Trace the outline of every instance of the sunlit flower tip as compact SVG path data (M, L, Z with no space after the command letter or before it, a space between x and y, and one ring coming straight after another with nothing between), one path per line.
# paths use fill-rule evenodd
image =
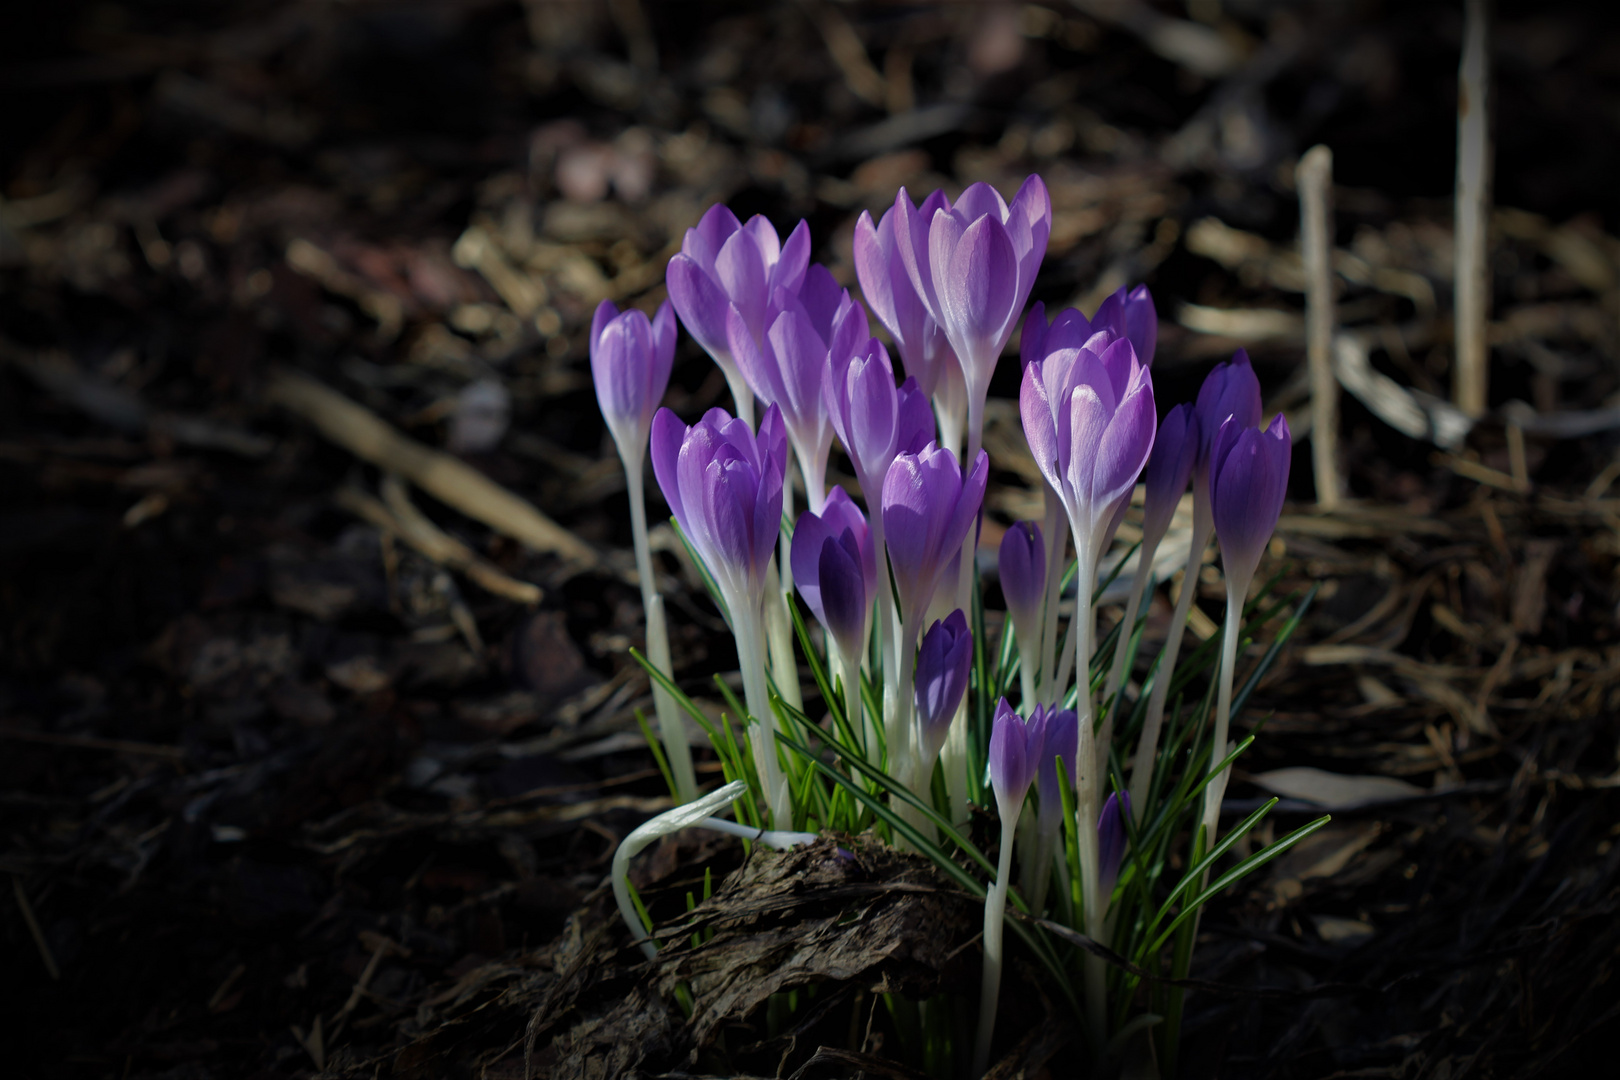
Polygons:
M1104 300L1091 320L1093 329L1110 329L1131 341L1139 359L1145 365L1151 365L1155 353L1158 327L1156 311L1150 292L1144 284L1128 290L1123 286Z
M1038 758L1043 747L1040 728L1032 726L1014 712L1003 697L999 702L994 716L989 751L989 769L992 786L1004 822L1015 820L1036 774Z
M1043 739L1037 776L1037 788L1039 795L1039 830L1049 836L1054 835L1061 822L1062 796L1057 768L1060 758L1070 786L1074 784L1076 774L1079 732L1077 712L1070 710L1060 710L1055 707L1037 706L1037 712L1041 714Z
M595 311L590 336L590 356L593 382L601 411L622 456L640 458L645 448L654 412L667 387L675 349L676 327L673 311L666 300L651 321L644 312L632 309L621 313L611 302L604 299Z
M1032 521L1020 521L1011 526L1003 537L999 548L998 565L1002 591L1021 649L1030 650L1039 624L1045 585L1045 554L1044 539L1039 525Z
M867 520L842 487L833 486L819 515L805 511L797 520L790 553L794 585L816 618L837 643L845 657L858 657L864 642L870 601L876 589L876 557Z
M686 538L712 574L728 605L742 605L763 594L766 569L779 533L787 452L785 430L779 410L771 406L761 418L757 435L744 422L719 409L712 409L696 424L688 427L668 409L660 409L653 419L651 449L655 477Z
M936 759L949 731L949 727L968 685L973 655L973 638L963 613L959 608L943 620L934 623L923 637L917 658L914 682L916 714L922 762L928 766Z
M1267 430L1239 425L1236 418L1229 418L1218 432L1210 465L1210 495L1216 534L1221 549L1223 566L1229 580L1246 588L1276 527L1286 493L1292 453L1291 435L1285 418L1280 412Z
M732 361L726 326L728 309L735 305L757 343L764 336L766 308L777 290L798 293L808 265L810 241L807 225L802 220L784 244L769 221L757 215L744 226L725 206L717 205L707 211L697 227L687 230L680 253L671 259L666 276L671 300L682 323L705 350L724 367Z
M1020 396L1020 411L1027 441L1038 467L1063 501L1077 540L1095 558L1151 452L1156 424L1151 375L1137 360L1129 340L1104 331L1094 334L1082 348L1060 348L1025 369Z
M1098 857L1101 895L1105 898L1111 895L1118 878L1127 846L1125 820L1130 814L1130 800L1129 793L1111 793L1105 802L1098 819Z
M1200 436L1198 463L1194 473L1202 480L1206 475L1216 437L1227 417L1235 418L1240 427L1254 427L1259 424L1262 409L1261 390L1246 350L1238 349L1231 360L1217 365L1206 377L1197 395L1195 406Z
M1173 408L1159 424L1152 453L1144 471L1145 494L1143 532L1143 550L1156 545L1166 533L1182 496L1186 491L1198 454L1200 440L1197 415L1191 403L1182 403Z
M931 443L917 454L898 454L885 476L880 495L886 545L904 622L916 628L952 559L958 554L975 523L983 499L988 473L988 456L982 451L964 479L954 454Z

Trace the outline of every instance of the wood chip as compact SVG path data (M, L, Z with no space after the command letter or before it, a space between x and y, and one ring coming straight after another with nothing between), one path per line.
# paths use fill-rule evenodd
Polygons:
M585 567L597 563L596 553L585 543L538 510L535 506L456 458L411 439L361 405L301 373L280 369L271 378L266 397L309 420L324 436L363 459L386 470L397 472L440 501L537 551L550 553Z

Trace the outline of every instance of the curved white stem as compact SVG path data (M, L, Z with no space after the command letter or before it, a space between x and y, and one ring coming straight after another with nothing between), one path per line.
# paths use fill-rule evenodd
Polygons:
M972 1071L973 1077L981 1077L988 1068L991 1044L999 1003L999 992L1004 956L1003 942L1005 910L1010 881L1011 863L1016 831L1016 815L1010 821L1004 813L1001 830L1001 846L996 880L985 901L985 916L982 941L984 956L981 984L981 1000Z
M1216 720L1210 763L1212 771L1227 755L1234 675L1242 613L1249 579L1235 580L1229 576L1227 583L1228 596L1219 675ZM1214 846L1222 799L1230 776L1230 767L1226 767L1205 787L1203 820L1208 844Z

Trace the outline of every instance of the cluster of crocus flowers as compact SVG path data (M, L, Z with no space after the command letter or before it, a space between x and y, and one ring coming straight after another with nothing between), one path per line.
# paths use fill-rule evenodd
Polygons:
M653 319L604 304L592 329L592 366L604 415L626 465L653 665L668 670L669 653L646 544L640 473L650 431L654 473L688 548L706 573L736 639L753 771L776 831L796 821L792 757L779 749L773 690L793 710L800 702L784 592L794 590L820 629L831 674L826 701L860 738L859 755L886 774L900 820L928 839L916 806L931 803L936 770L942 768L953 817L988 778L1003 826L998 868L986 901L984 1001L975 1056L983 1067L993 1031L1016 828L1032 788L1039 808L1023 858L1023 901L1040 914L1054 878L1069 881L1065 835L1078 855L1078 906L1059 890L1088 937L1104 939L1133 807L1144 813L1170 679L1209 536L1218 536L1229 596L1211 768L1224 760L1243 601L1277 520L1287 482L1290 439L1283 419L1261 429L1259 387L1243 353L1211 373L1195 403L1175 406L1159 421L1151 371L1158 321L1146 287L1117 290L1091 315L1026 306L1051 231L1052 205L1041 179L1031 176L1009 201L985 183L913 202L903 189L877 221L863 213L854 228L855 295L817 263L803 221L784 240L768 222L713 207L688 234L668 270L669 300ZM998 362L1021 325L1019 416L1046 495L1043 520L1013 523L999 544L999 578L1020 667L1018 709L1003 698L974 743L986 757L970 761L965 715L975 674L971 597L990 461L981 447L985 397ZM1156 552L1190 483L1194 494L1193 547L1124 791L1108 771L1116 715L1127 696L1139 615ZM1100 700L1093 694L1097 615L1091 593L1138 484L1145 485L1141 549ZM655 406L668 379L676 316L725 374L737 414L714 408L692 425ZM673 766L684 734L659 697L659 717L682 801L694 798L691 765ZM1102 961L1086 955L1086 1003L1096 1036L1107 1036ZM1078 590L1062 647L1058 635L1071 543ZM855 477L851 487L826 483L835 437ZM1205 823L1212 841L1225 777L1206 785ZM805 510L794 518L794 479L803 485ZM873 337L868 309L889 340Z

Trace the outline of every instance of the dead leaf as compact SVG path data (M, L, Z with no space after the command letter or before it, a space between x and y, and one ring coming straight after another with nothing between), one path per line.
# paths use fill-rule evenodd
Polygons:
M1255 784L1277 795L1309 802L1327 809L1346 809L1426 795L1426 790L1394 777L1364 775L1360 776L1337 774L1310 767L1291 767L1254 775L1250 778Z

